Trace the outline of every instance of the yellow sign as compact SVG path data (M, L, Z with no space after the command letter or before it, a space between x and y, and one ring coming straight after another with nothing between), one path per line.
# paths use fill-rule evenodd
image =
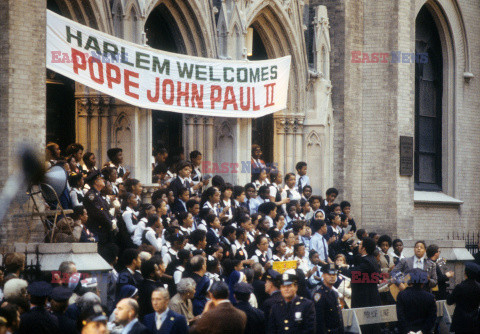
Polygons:
M297 267L297 261L274 261L272 267L272 269L282 274L287 270L290 269L296 269Z

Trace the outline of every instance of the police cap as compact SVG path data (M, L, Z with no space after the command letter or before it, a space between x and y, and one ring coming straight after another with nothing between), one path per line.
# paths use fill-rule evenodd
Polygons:
M32 283L27 287L27 291L31 296L40 297L49 297L52 291L52 286L48 283L44 281L37 281Z
M338 270L337 266L333 263L330 263L323 265L321 269L322 273L324 273L334 275L338 274Z
M66 301L72 296L73 292L69 288L62 286L58 286L53 289L50 295L50 297L54 300L58 302Z
M298 277L295 270L294 269L290 269L286 271L285 271L282 276L282 285L290 285L293 283L299 282L298 281Z

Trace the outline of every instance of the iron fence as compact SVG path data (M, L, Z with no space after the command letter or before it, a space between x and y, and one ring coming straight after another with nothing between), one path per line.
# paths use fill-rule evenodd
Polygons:
M479 252L478 245L479 245L480 235L480 231L458 232L452 232L447 234L447 240L464 240L466 244L466 249L473 255Z

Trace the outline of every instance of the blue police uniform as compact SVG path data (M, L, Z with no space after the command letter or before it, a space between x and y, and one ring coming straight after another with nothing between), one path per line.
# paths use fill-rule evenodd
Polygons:
M313 297L315 304L316 320L317 324L316 329L317 329L316 334L331 333L344 333L344 328L341 308L338 302L338 295L334 290L327 287L322 281L314 293Z
M288 303L283 299L280 302L273 305L270 313L267 333L271 334L278 333L301 333L305 334L310 333L315 333L315 310L313 302L302 297L296 296L292 301Z

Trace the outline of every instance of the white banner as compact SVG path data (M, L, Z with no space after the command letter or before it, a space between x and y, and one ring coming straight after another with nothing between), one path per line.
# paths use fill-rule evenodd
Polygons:
M232 61L194 57L166 52L135 44L87 27L47 10L47 68L89 87L136 106L143 108L209 116L254 118L266 115L286 108L291 56L263 61Z

